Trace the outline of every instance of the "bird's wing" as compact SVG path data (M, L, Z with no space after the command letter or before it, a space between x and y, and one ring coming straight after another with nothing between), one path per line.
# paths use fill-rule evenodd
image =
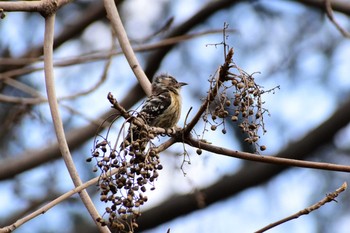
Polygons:
M154 125L155 119L159 116L161 116L166 109L170 106L171 102L171 97L169 91L165 91L165 92L150 96L146 101L142 108L140 113L141 115L146 121L150 126L156 126Z

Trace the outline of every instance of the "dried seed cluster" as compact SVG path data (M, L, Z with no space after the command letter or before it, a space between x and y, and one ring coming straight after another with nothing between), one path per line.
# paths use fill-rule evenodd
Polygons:
M266 92L262 88L262 87L255 83L253 76L248 74L231 62L229 66L230 70L223 79L217 81L214 77L211 81L211 92L213 92L214 88L218 88L217 82L220 82L217 99L213 102L216 106L213 108L208 107L207 115L204 115L204 119L207 123L209 113L213 122L211 125L211 130L215 131L219 125L223 125L222 133L226 134L225 120L229 119L234 122L238 122L238 126L247 136L244 140L248 143L258 146L258 141L260 137L258 133L261 128L264 134L266 131L264 127L263 115L268 111L262 107L263 103L261 97L261 95ZM265 150L266 146L259 146L260 150ZM232 68L238 73L231 73Z
M105 209L105 217L107 214L107 219L102 218L97 220L103 225L108 225L118 230L118 232L132 232L137 226L136 219L141 215L140 208L148 199L145 193L147 189L154 190L154 182L158 176L158 171L164 167L160 164L159 155L151 145L146 151L145 146L145 141L149 142L151 138L146 135L149 135L144 128L139 132L147 134L139 139L131 142L125 141L118 151L116 146L112 147L106 139L99 142L96 141L91 156L88 161L96 160L96 166L94 170L96 173L99 169L101 172L99 183L100 195L100 201L110 204ZM117 168L117 172L112 175L109 173Z

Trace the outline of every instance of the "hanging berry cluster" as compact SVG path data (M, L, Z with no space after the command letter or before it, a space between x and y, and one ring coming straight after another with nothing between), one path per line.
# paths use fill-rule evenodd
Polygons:
M223 126L222 133L226 134L225 120L229 119L234 122L237 123L242 132L246 134L245 142L255 145L262 151L267 148L263 145L259 146L258 141L260 137L258 134L260 129L264 134L266 131L264 125L264 114L269 112L263 108L262 94L273 90L264 91L260 85L256 84L253 75L250 75L241 69L231 60L226 61L226 67L222 66L219 71L225 70L225 74L219 73L210 80L210 88L209 93L217 93L216 98L211 101L211 104L208 104L206 113L203 116L204 121L211 124L210 129L214 131L221 125ZM207 119L210 114L211 116L211 122ZM232 49L228 52L234 54Z
M143 136L138 139L130 142L125 140L121 145L111 145L107 138L102 138L101 142L95 139L94 146L91 157L86 160L89 162L95 159L96 163L94 170L96 172L100 171L99 187L100 193L100 201L108 203L103 218L97 219L102 225L107 225L118 230L118 232L133 232L138 226L136 219L141 215L140 208L148 199L145 193L148 190L155 190L154 181L158 178L159 172L163 167L160 163L159 154L154 148L150 140L154 138L155 133L145 125L137 124L138 134ZM115 108L116 101L110 93L108 97ZM131 118L130 123L132 126L135 118Z

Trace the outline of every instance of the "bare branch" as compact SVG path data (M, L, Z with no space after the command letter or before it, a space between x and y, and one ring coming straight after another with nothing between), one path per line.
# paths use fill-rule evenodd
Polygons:
M25 1L5 2L0 2L0 9L10 12L12 11L37 12L45 16L48 15L55 13L57 9L70 2L72 0L59 0L53 1L49 0L43 0L41 1Z
M44 97L38 92L33 88L32 88L27 85L15 80L16 79L12 79L5 77L3 77L5 82L6 83L14 87L34 96L36 96L35 98L23 97L8 96L3 94L0 94L0 102L16 103L21 104L30 104L32 105L47 102L47 99ZM107 73L109 69L111 62L111 55L110 57L106 63L103 72L100 79L97 83L93 85L87 90L76 93L72 95L62 97L58 98L58 102L59 101L78 98L78 97L90 94L103 84L106 81L107 77Z
M45 79L47 95L48 95L48 100L53 122L60 150L65 163L73 182L76 187L80 186L82 182L76 169L69 150L64 131L62 122L59 111L58 104L56 97L54 80L53 61L53 46L54 30L55 14L45 17L45 26L44 49ZM95 207L86 190L80 191L80 196L82 200L89 212L91 216L101 232L109 232L109 229L107 227L103 227L95 221L100 217L98 212Z
M328 163L305 161L285 158L269 155L265 155L263 156L255 154L244 152L231 150L226 148L216 146L189 137L185 138L185 142L192 146L200 148L214 153L236 158L252 161L267 163L271 164L288 166L309 168L336 171L345 172L350 173L350 166L346 165L341 165Z
M20 104L24 104L28 105L28 104L32 105L41 103L46 102L47 102L47 99L42 97L31 98L27 97L18 97L1 94L0 95L0 102L15 103Z
M0 8L7 12L18 11L35 12L39 12L42 6L42 1L19 1L11 2L5 1L1 2L0 3Z
M117 36L121 47L130 66L141 86L145 92L147 96L151 96L151 84L149 80L140 65L137 59L131 46L124 28L114 1L112 0L104 0L104 2L108 17L109 18Z
M343 28L340 25L335 19L333 13L332 7L331 5L331 1L329 0L325 0L325 5L326 13L329 19L341 33L344 37L349 38L350 38L350 33L348 32Z
M272 228L291 220L296 219L303 215L306 215L319 208L329 202L334 201L335 201L335 199L341 192L345 191L347 187L347 183L345 182L344 182L341 187L340 187L332 193L326 195L326 197L317 203L294 214L290 216L273 223L272 223L265 227L255 232L256 233L261 233L266 231Z

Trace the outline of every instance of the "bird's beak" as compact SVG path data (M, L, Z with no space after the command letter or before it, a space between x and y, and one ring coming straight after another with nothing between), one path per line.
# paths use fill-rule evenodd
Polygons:
M178 85L180 87L181 87L189 84L184 82L179 82Z

